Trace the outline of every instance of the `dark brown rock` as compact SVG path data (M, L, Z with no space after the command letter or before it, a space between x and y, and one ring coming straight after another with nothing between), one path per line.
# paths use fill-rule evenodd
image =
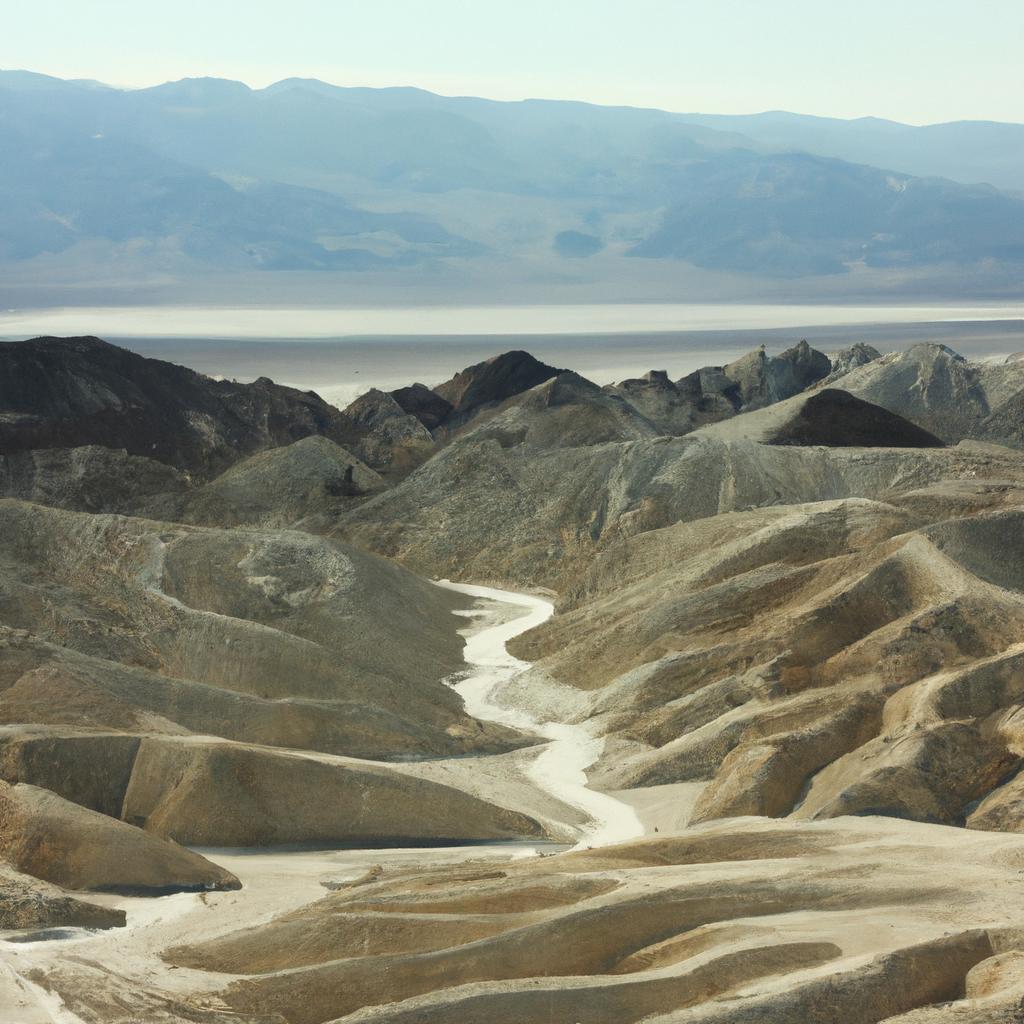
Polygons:
M403 411L414 416L429 430L433 430L440 425L451 412L453 405L435 391L420 383L415 383L409 386L390 392L391 396Z
M213 380L186 368L158 360L146 358L93 337L47 338L0 344L0 455L29 450L99 445L156 460L203 479L212 478L243 457L254 452L291 443L312 434L320 434L350 448L364 433L340 411L314 394L277 385L265 377L249 384Z
M512 397L526 391L563 372L541 362L525 351L517 350L504 353L465 369L433 390L452 405L452 411L445 420L445 426L451 428L464 423L481 409L495 406Z

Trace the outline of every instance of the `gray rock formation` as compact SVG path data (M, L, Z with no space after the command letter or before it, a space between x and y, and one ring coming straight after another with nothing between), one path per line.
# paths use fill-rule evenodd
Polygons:
M376 389L371 389L347 407L344 413L367 432L355 450L360 457L391 477L400 477L405 475L432 455L436 445L428 429L416 416L406 412L393 396Z
M893 353L871 361L841 377L835 385L865 400L881 406L908 419L950 444L968 438L992 440L1018 447L1024 446L1021 417L1013 411L1024 406L1024 363L971 363L944 345L918 344L905 351Z
M172 521L180 518L191 483L187 476L173 467L149 458L95 445L84 445L79 447L26 450L0 455L0 495L77 511L130 514Z
M348 500L381 491L387 486L382 478L357 458L325 437L313 436L283 447L262 452L241 461L210 482L187 493L182 515L167 518L180 518L187 522L222 527L240 526L289 527L308 521L328 519L337 514Z
M520 448L526 451L548 451L596 445L612 442L656 437L661 432L629 402L574 373L563 372L539 385L511 398L491 413L482 413L460 435L467 444L494 440L503 448Z
M813 349L804 340L777 356L768 356L762 346L723 368L724 375L737 384L742 408L756 409L793 396L827 376L831 370L831 364L827 356Z
M881 358L881 353L872 346L862 342L858 342L847 348L829 354L831 369L830 374L821 383L828 384L849 372L877 359Z

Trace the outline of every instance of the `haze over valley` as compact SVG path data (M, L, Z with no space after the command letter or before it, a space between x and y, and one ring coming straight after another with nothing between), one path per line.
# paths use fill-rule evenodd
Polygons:
M1024 126L981 122L914 127L870 119L840 121L786 114L711 116L544 100L509 102L442 96L411 88L339 88L315 79L291 78L261 89L217 78L188 79L131 91L19 71L0 72L0 135L5 150L19 155L0 167L3 231L0 254L7 280L0 301L12 306L108 304L203 301L327 301L403 292L435 302L505 302L513 285L515 302L885 299L1019 298L1024 252Z

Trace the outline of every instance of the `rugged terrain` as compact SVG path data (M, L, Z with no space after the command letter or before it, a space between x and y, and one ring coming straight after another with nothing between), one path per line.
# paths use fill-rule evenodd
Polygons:
M972 363L935 344L883 356L863 344L827 356L802 343L672 379L660 370L604 388L516 349L460 371L443 384L368 392L345 410L270 382L222 383L88 339L42 339L0 347L8 371L0 399L0 926L8 935L0 990L34 1024L56 1003L83 1022L563 1022L1019 1021L1024 1003L1024 838L1024 432L1024 362ZM556 607L521 635L520 608L431 583L442 578L548 594ZM598 804L573 802L574 772L636 826L602 846Z

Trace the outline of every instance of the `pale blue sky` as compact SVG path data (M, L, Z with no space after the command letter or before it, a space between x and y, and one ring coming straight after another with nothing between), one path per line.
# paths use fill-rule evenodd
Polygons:
M342 85L416 85L446 94L471 94L507 99L540 96L720 113L781 109L845 117L873 114L915 123L974 118L1024 122L1024 0L474 0L46 0L6 4L0 38L0 67L36 70L65 77L90 77L120 85L144 85L187 76L210 75L237 78L257 87L291 75L318 77Z

